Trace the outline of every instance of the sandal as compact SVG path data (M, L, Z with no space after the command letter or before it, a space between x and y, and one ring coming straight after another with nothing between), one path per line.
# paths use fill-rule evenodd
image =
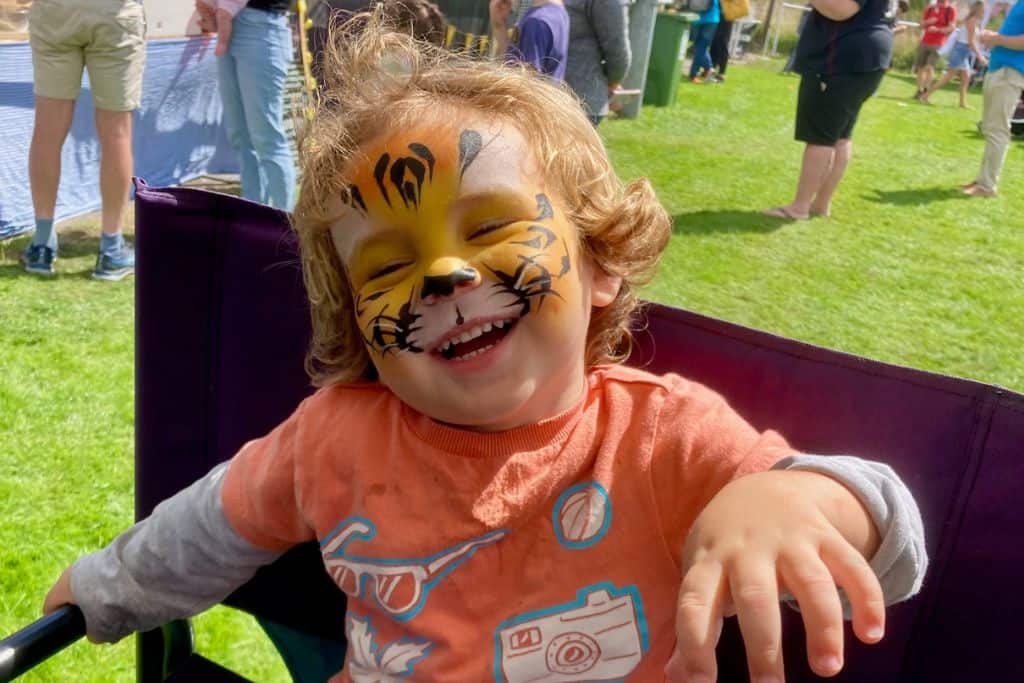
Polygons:
M792 221L806 220L811 216L807 215L801 215L793 213L791 209L787 206L778 206L761 211L762 215Z

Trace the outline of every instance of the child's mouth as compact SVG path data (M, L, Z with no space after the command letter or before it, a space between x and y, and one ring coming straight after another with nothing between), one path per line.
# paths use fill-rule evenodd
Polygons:
M458 335L452 336L438 346L436 352L444 359L457 362L469 360L486 352L498 344L508 335L518 322L517 317L493 322L480 323Z

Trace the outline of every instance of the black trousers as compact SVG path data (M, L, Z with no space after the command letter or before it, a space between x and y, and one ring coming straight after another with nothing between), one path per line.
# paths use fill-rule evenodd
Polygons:
M729 44L733 26L733 22L723 20L719 24L713 40L710 47L710 53L712 64L720 75L724 75L729 61Z

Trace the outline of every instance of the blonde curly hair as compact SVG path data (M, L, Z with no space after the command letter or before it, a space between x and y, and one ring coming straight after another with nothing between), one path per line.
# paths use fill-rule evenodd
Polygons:
M463 57L393 29L379 11L335 28L324 57L324 86L316 114L302 133L299 146L303 175L293 221L300 242L304 279L311 307L313 335L305 366L316 386L376 377L357 324L350 285L331 238L329 224L338 218L336 204L330 200L347 194L345 174L365 143L383 134L408 127L442 111L501 119L515 126L529 143L548 183L560 197L568 218L578 228L581 247L603 271L622 278L622 287L611 305L594 310L588 327L587 366L622 360L629 352L631 316L638 304L638 290L651 279L670 236L670 220L646 178L624 185L615 175L601 140L571 92L537 75L529 67L505 65Z

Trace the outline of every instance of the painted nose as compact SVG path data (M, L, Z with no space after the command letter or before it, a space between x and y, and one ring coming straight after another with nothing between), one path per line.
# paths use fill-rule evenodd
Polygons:
M445 258L439 260L433 264L424 277L421 295L421 299L428 303L434 303L452 297L459 290L469 290L481 282L479 272L458 259Z

